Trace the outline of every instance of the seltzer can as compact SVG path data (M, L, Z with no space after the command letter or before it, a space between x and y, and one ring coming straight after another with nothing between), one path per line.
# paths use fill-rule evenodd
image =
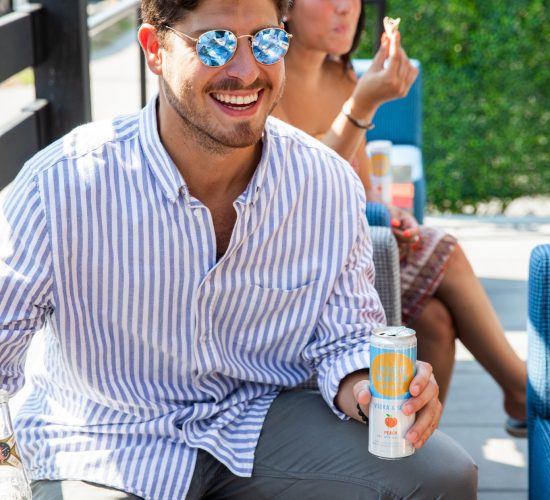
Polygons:
M412 455L415 450L412 444L404 438L406 434L415 421L415 413L407 417L401 410L402 405L410 398L409 385L416 373L417 343L415 331L405 327L388 326L373 330L371 338L370 351L370 389L372 397L369 408L369 452L380 458L389 459L396 459Z
M385 140L378 140L367 143L367 152L371 162L371 178L372 188L381 198L382 202L392 204L392 182L391 159L392 142Z

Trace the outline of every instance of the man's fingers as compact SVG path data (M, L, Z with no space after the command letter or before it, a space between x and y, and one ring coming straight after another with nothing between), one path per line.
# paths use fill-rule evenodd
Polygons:
M417 361L417 372L411 383L409 387L409 391L413 397L419 395L426 387L432 378L433 372L432 366L428 363L421 361ZM433 379L433 380L435 384L435 379Z
M368 380L363 380L356 383L353 387L353 391L355 399L359 404L364 405L369 405L371 398L370 388L370 384Z
M417 414L415 423L413 425L406 434L406 439L416 448L422 447L433 433L437 427L441 416L442 408L441 404L437 398L435 398L419 412Z
M402 410L406 415L410 415L419 411L430 403L432 399L437 399L439 394L439 388L432 374L427 384L419 393L408 400L402 405Z

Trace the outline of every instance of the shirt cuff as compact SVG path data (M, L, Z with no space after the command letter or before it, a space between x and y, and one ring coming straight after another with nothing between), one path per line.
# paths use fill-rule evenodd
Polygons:
M370 366L370 344L356 345L354 348L343 355L340 353L337 358L331 361L325 360L318 369L318 385L322 395L325 400L334 413L342 420L349 420L350 417L341 411L335 406L334 401L339 389L340 383L347 375L360 370L368 369Z

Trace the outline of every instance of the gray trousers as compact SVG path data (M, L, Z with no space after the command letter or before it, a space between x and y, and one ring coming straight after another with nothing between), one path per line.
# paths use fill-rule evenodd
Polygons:
M213 500L230 499L259 500L263 499L298 500L443 499L467 500L476 498L477 484L477 467L467 452L448 436L436 431L425 446L409 457L398 460L381 460L368 453L368 428L364 424L353 421L340 421L327 406L317 391L289 391L281 394L274 402L269 412L257 447L252 478L237 477L206 452L200 450L187 500ZM138 499L133 495L99 485L78 481L38 481L33 483L33 500L83 500Z

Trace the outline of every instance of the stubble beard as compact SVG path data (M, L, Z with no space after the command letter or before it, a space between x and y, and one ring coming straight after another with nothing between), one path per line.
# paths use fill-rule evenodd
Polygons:
M221 125L211 125L200 111L194 104L190 85L184 85L179 94L183 97L178 97L165 79L161 78L160 83L161 89L168 103L176 112L182 121L182 125L187 137L196 142L197 146L210 153L219 154L227 153L231 149L248 147L257 144L261 139L267 117L273 110L283 94L284 86L282 84L278 94L267 114L258 127L254 127L247 121L242 121L235 124L231 130L222 130ZM229 90L225 88L218 90Z

